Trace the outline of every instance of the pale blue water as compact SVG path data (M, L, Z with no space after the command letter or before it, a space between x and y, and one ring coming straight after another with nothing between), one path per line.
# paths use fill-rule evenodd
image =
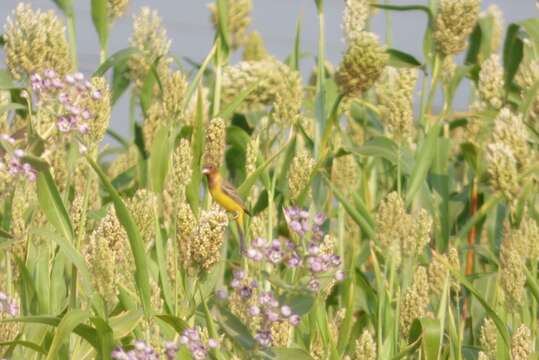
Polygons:
M128 46L128 38L131 32L132 14L145 5L157 9L162 17L172 43L172 52L180 57L186 56L198 61L204 58L211 46L213 37L213 30L209 22L209 14L205 5L211 1L201 0L133 0L127 14L114 25L110 40L110 51L112 52ZM304 77L312 70L317 49L318 33L318 21L313 0L253 0L254 6L252 27L261 33L270 52L282 59L290 53L294 42L296 23L301 18L302 26L302 51L308 54L301 64ZM421 59L421 42L426 24L426 16L411 11L410 13L394 13L393 20L393 47L410 53ZM78 29L78 40L80 67L83 72L90 73L96 69L98 62L98 42L90 17L90 0L75 0ZM334 65L338 63L344 47L340 25L344 1L340 0L325 0L326 21L327 57ZM484 0L482 7L486 8L491 4L497 3L505 14L507 23L539 16L535 0ZM127 133L127 98L123 97L117 104L113 112L112 128L122 133ZM7 16L19 1L15 0L0 0L0 23L3 27ZM373 19L372 30L384 38L385 19L381 12ZM29 2L36 8L56 8L52 0L33 0ZM464 88L456 102L456 107L465 106L468 94ZM425 0L396 0L391 3L400 5L426 3Z

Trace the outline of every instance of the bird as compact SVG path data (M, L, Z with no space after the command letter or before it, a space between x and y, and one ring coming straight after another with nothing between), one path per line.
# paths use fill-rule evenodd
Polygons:
M227 211L234 213L240 236L240 247L242 251L244 250L243 237L244 214L251 215L241 198L232 184L229 183L226 179L222 177L216 166L212 164L208 164L203 167L202 173L207 176L209 190L212 197L219 205Z

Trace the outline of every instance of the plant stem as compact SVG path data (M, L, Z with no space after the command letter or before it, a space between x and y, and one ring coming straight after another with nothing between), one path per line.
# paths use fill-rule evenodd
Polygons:
M467 277L473 273L474 257L474 252L473 248L477 235L477 229L475 223L471 228L468 234L467 243L468 245L466 261L465 274ZM472 218L475 216L478 210L478 204L477 177L472 180L470 206L470 213ZM462 316L465 321L468 315L469 297L466 297L463 305L462 312Z
M76 22L74 12L73 12L68 16L67 17L67 23L68 39L70 47L72 60L75 69L78 69L77 45L76 40L77 42L76 35Z

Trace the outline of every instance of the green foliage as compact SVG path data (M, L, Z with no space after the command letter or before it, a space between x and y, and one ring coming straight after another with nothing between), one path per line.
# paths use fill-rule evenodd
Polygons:
M302 20L297 23L284 69L302 73L305 58L317 65L296 100L266 90L292 80L268 70L260 80L247 70L280 61L272 56L246 68L233 65L237 43L238 14L230 13L232 0L216 0L215 37L205 59L183 63L174 53L150 54L144 49L127 47L108 56L108 40L114 30L109 1L91 0L91 16L100 46L100 61L91 77L105 77L110 85L101 92L93 92L88 129L61 131L59 122L68 111L56 94L46 99L48 88L37 91L35 75L14 79L9 69L0 69L0 311L0 357L8 359L112 359L116 350L129 351L147 345L165 357L165 344L171 341L170 359L195 359L196 346L207 359L476 359L481 351L496 359L514 359L516 329L526 325L531 334L518 345L528 358L536 358L539 287L538 135L539 79L534 68L539 50L539 19L533 18L508 24L503 41L493 38L501 32L493 16L480 16L470 32L464 58L443 55L433 39L443 3L430 0L429 5L347 2L347 11L360 17L361 5L367 17L407 12L428 18L423 40L423 54L408 53L389 43L385 69L373 86L353 98L339 92L339 83L326 57L324 1L315 0L320 32L317 55L308 54L302 41ZM209 151L217 158L216 170L233 185L249 214L225 213L210 193L217 179L204 171ZM129 97L129 130L122 134L111 129L109 115L121 96ZM54 0L67 19L67 32L76 69L76 18L72 1ZM223 80L236 70L252 85L239 88L223 102ZM496 43L504 43L498 73L484 65ZM467 85L473 94L468 105L456 108L453 100ZM284 119L275 116L290 107L288 101L302 100L301 110ZM488 318L497 343L486 345L482 328ZM222 118L224 131L208 131L210 119ZM149 116L153 104L163 108L167 116ZM98 132L107 133L110 139L89 141ZM500 104L487 98L489 91L500 95ZM250 1L236 0L235 6L250 6ZM149 46L159 29L147 34ZM353 34L347 34L347 47L353 45ZM370 19L347 19L366 24ZM423 84L416 90L419 71Z

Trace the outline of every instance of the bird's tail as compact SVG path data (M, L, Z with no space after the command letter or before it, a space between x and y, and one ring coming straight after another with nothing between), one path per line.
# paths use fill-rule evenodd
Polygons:
M236 223L238 228L239 239L240 245L240 252L243 254L245 251L245 243L243 229L243 212L239 212L237 215L236 219Z

